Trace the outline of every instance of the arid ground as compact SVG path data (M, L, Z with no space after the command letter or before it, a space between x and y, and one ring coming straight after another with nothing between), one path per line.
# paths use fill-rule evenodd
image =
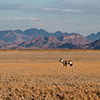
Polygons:
M0 50L0 100L100 100L100 50L74 50L60 49L62 50L57 49L53 50ZM61 62L60 64L59 60L61 56L64 59L69 60L69 59L73 60L74 66L73 68L68 66L68 70L67 68L63 68Z

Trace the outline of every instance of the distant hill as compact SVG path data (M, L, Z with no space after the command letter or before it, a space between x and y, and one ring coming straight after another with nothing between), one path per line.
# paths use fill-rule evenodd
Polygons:
M30 37L25 35L20 35L22 34L16 33L16 32L12 30L7 30L9 31L0 31L0 40L2 40L7 43L18 43L22 42L26 40L30 40Z
M63 33L59 31L58 31L54 33L49 33L46 31L42 29L39 29L39 30L35 28L30 28L32 29L28 29L24 31L20 30L21 29L15 30L8 30L0 31L0 40L2 40L7 43L17 43L30 40L35 38L39 36L44 36L42 37L48 36L52 36L56 37L60 35L70 34L66 32L67 33Z
M73 34L71 35L65 35L59 36L56 38L52 36L45 36L47 37L39 36L37 37L28 41L25 41L18 45L19 47L30 48L79 48L80 50L81 46L75 46L78 45L82 45L92 42L88 40L82 36L78 34Z
M96 40L96 41L89 44L87 44L85 45L87 49L100 49L100 39L98 40Z
M2 45L6 43L2 40L0 40L0 45Z
M91 41L82 36L83 35L77 34L71 34L69 35L62 35L57 37L58 40L65 43L71 43L75 45L82 45L90 43Z
M59 46L54 47L60 49L66 49L64 48L69 49L84 49L80 47L82 46L78 46L70 43L66 43Z
M97 43L96 44L97 40L95 43L90 40L87 39L81 35L76 33L66 33L68 32L62 33L61 31L57 31L54 33L49 33L46 31L42 29L30 28L32 29L28 29L24 31L20 30L21 29L15 30L8 30L0 31L0 49L28 49L45 48L61 48L78 49L85 49L89 48L90 49L95 48L99 48L98 43L99 45L99 42ZM99 39L100 37L100 33L99 31L96 35L97 36L98 36ZM95 35L96 34L92 34L92 36L95 36ZM87 37L89 37L88 35Z
M91 33L93 34L86 36L87 39L93 41L93 42L99 39L100 39L100 32L96 33L98 34Z
M44 37L40 36L38 37L37 37L29 41L25 41L18 45L18 46L28 48L47 48L54 47L54 46L62 44L59 40L54 37L49 36L48 38L48 36Z
M14 31L22 35L32 36L36 37L41 36L45 37L46 36L52 36L56 37L60 35L70 34L66 32L67 33L63 33L60 31L58 31L54 33L50 33L42 29L30 28L32 29L28 29L24 31L23 31L19 29ZM71 34L73 34L72 32Z
M55 47L60 48L63 46L66 46L62 44L70 43L68 44L70 45L72 45L67 47L71 48L69 47L73 46L74 46L74 48L78 48L78 47L81 48L79 46L75 47L76 44L77 45L82 45L87 44L91 42L92 41L88 40L82 36L78 34L71 34L69 35L63 35L59 36L56 38L52 36L48 36L44 37L43 36L39 36L31 40L22 42L22 43L17 46L27 47L25 48L31 48L29 47L33 48L31 47L35 48L33 47L37 48L35 47L40 48L57 48Z

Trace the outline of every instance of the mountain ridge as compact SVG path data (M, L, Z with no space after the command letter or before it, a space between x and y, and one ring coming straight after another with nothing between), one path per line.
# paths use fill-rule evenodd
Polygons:
M100 32L99 32L95 34L93 33L85 37L88 39L94 42L95 41L100 39Z
M96 42L92 42L89 44L84 45L88 48L86 49L100 49L100 39L98 40L94 41Z
M73 49L73 48L77 49L77 48L81 49L85 49L90 45L85 45L88 44L92 43L93 42L89 40L78 33L66 33L68 32L62 33L61 31L57 31L54 33L49 33L46 31L42 29L30 28L32 29L27 29L23 31L19 29L15 30L10 30L0 31L0 49L27 49L44 48L66 48ZM92 35L94 35L93 33ZM98 33L99 35L99 32Z

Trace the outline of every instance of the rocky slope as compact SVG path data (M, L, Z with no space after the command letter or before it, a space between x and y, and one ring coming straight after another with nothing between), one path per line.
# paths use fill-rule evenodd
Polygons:
M63 33L60 31L58 31L54 33L49 33L46 31L42 29L30 28L32 29L28 29L24 31L20 30L21 29L15 30L10 30L0 31L0 49L27 49L44 48L65 48L74 49L72 48L79 49L88 49L86 48L93 49L97 49L99 48L98 44L99 46L100 41L92 42L91 40L87 39L89 36L86 37L86 38L81 35L76 33L70 33L70 34L66 32L67 33ZM100 32L98 32L95 36L97 36L99 39ZM94 35L93 33L92 36L94 36Z
M100 49L100 39L98 40L96 40L96 41L89 44L85 45L87 49Z

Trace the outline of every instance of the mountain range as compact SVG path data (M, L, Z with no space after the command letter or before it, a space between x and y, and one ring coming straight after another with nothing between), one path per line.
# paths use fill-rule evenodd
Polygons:
M68 32L63 33L60 31L58 31L54 33L49 33L46 31L42 29L30 28L32 29L28 29L24 31L20 30L21 29L15 30L8 30L0 31L0 49L37 49L44 48L42 49L53 48L60 48L77 49L95 49L95 46L92 45L96 45L100 43L95 44L95 42L93 42L93 40L92 34L86 37L84 37L81 35L77 33L66 33ZM93 36L96 35L95 38L96 40L96 36L100 35L100 32L97 32L99 33L93 35ZM91 39L87 39L89 38L91 37ZM96 42L98 42L97 40Z
M85 37L88 39L94 42L95 41L100 39L100 32L99 32L96 34L93 33Z
M97 40L94 42L89 43L91 44L87 44L84 46L88 49L100 49L100 39L98 40Z

